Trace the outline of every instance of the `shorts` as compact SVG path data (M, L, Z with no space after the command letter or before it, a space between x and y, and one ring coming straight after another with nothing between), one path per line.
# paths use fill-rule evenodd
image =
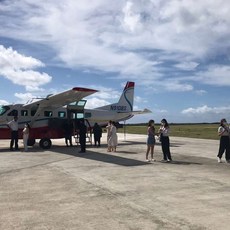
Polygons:
M148 136L147 141L147 145L155 145L155 141L156 143L155 138L154 136L153 136Z

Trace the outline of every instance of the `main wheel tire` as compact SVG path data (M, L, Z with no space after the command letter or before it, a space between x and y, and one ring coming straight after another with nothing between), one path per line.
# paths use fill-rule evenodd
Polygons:
M50 139L48 138L44 138L40 140L39 145L40 147L44 149L48 149L51 148L52 143Z

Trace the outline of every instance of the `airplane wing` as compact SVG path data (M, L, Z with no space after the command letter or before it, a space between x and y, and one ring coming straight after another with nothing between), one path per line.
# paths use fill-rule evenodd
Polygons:
M46 109L46 108L55 109L68 104L72 102L78 101L85 97L97 92L97 90L90 89L86 88L75 87L70 90L65 91L58 94L53 95L49 95L45 98L31 103L26 104L22 107L26 108L39 107L39 110Z
M23 107L27 109L35 107L36 108L36 112L32 119L30 123L31 128L32 127L37 117L39 117L42 112L47 109L49 109L53 110L68 104L72 102L76 102L87 96L88 96L98 91L96 90L86 88L82 88L76 87L69 90L65 91L61 93L53 95L49 95L44 99L39 100L34 102L23 105Z

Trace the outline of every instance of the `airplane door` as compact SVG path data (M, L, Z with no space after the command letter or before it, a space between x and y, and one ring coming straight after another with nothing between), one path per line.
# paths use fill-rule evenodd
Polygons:
M72 103L70 103L67 107L67 113L71 114L70 115L70 119L73 121L74 129L74 134L75 142L78 143L79 143L79 139L78 135L77 130L78 123L80 119L84 119L86 121L85 123L87 127L86 142L90 142L92 145L92 134L90 124L86 118L85 117L84 112L84 108L87 101L85 100L80 100L80 101Z
M74 120L80 119L84 119L84 108L87 101L85 100L80 100L80 101L72 103L71 103L67 106L67 110L69 114L70 112L70 118Z

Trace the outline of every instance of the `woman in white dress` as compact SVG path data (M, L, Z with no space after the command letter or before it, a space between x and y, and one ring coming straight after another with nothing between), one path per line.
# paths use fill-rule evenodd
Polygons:
M112 122L112 124L110 128L110 130L108 144L110 147L110 151L112 151L116 152L116 150L118 142L117 133L117 129L115 125L115 122Z
M24 151L28 151L28 145L27 144L29 136L29 128L30 128L28 123L26 123L22 132L23 132L23 137Z
M112 148L109 141L111 133L112 122L111 119L108 123L107 127L106 125L107 135L107 143L108 147L107 151L110 152L111 152L111 148Z

